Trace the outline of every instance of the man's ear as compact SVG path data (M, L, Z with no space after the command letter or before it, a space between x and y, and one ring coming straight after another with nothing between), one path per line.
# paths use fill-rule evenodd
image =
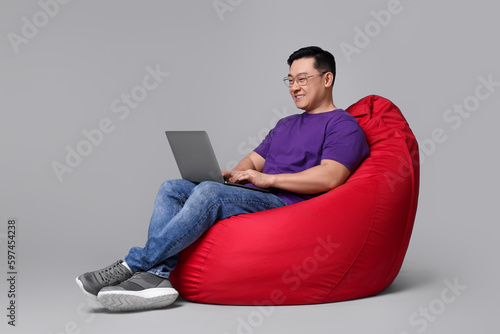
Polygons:
M324 81L325 87L332 87L334 79L333 73L329 72L326 72L324 76Z

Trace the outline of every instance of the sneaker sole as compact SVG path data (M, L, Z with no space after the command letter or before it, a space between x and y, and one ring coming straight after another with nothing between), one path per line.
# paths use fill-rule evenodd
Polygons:
M106 308L112 311L135 311L139 310L163 308L173 303L177 298L179 294L174 288L157 288L140 291L100 291L96 299Z
M75 280L77 284L83 293L87 296L93 300L97 301L98 300L97 296L92 294L85 290L83 284L79 278L78 276Z

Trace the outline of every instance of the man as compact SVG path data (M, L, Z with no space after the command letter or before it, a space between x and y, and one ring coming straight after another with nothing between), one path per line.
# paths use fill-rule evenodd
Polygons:
M341 185L368 154L368 147L364 133L355 119L343 110L334 106L332 89L336 74L335 60L332 54L317 47L305 47L295 52L288 58L289 74L284 80L297 107L305 111L301 114L293 115L282 119L257 148L240 161L232 171L223 171L223 176L231 182L250 183L258 187L270 189L270 193L266 193L222 185L214 182L203 182L197 185L185 180L173 180L163 183L157 195L148 233L148 238L144 248L133 247L123 261L118 261L108 267L81 275L75 280L83 292L99 301L109 310L135 310L165 307L176 300L178 293L171 285L168 279L177 262L179 253L198 238L217 221L235 215L267 210L293 204L321 194Z

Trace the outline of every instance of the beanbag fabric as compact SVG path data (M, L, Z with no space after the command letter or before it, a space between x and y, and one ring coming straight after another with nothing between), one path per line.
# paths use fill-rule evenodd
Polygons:
M391 284L399 272L408 246L416 212L419 186L419 163L417 142L400 110L387 99L373 95L362 99L347 109L358 121L365 132L371 151L369 155L343 185L312 199L288 206L267 211L236 216L218 222L193 244L180 253L179 263L171 275L171 282L183 297L194 302L222 304L263 305L307 304L340 301L378 294Z

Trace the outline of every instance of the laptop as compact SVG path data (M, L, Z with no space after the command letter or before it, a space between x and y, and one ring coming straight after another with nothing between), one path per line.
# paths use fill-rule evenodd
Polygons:
M212 181L221 183L230 186L234 186L262 192L269 192L269 190L236 183L232 183L224 179L223 177L212 146L206 131L166 131L165 133L171 148L182 178L197 183L204 181Z

